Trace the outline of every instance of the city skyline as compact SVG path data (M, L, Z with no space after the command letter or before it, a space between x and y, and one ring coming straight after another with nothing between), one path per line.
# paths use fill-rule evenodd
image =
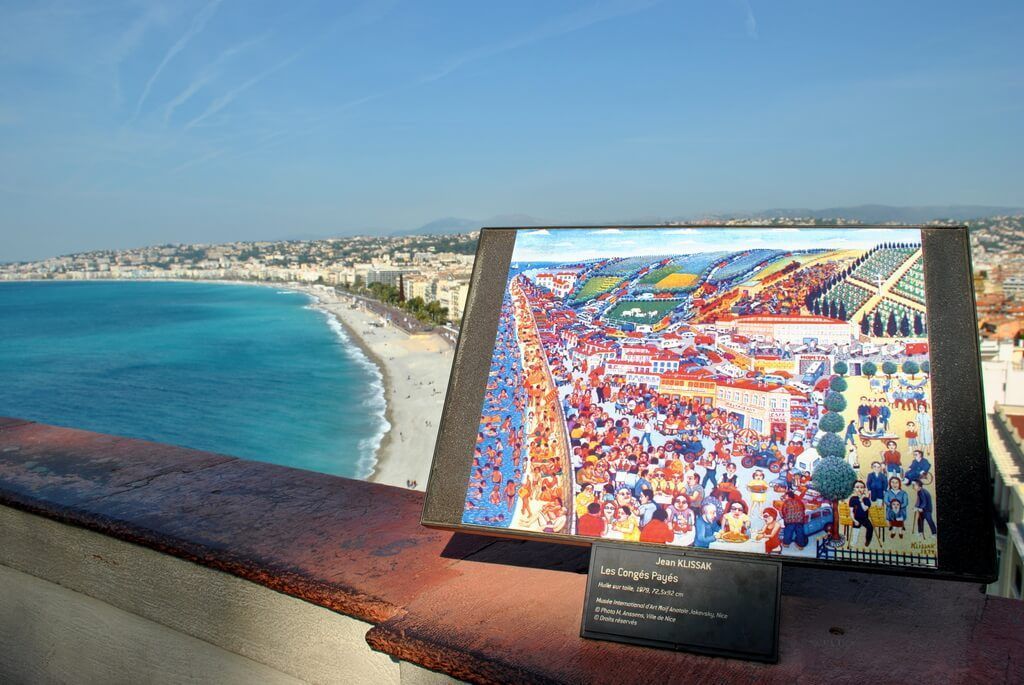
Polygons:
M981 10L954 3L869 3L846 7L734 2L691 6L665 2L616 0L502 6L460 3L426 6L400 1L244 5L227 0L76 5L55 0L46 4L13 2L0 9L0 69L7 97L0 99L0 231L4 261L167 243L210 243L408 230L441 216L484 217L525 212L553 224L622 222L653 216L671 218L782 207L967 204L1022 206L1020 156L1022 94L1015 31L1024 13L1017 3L991 3Z

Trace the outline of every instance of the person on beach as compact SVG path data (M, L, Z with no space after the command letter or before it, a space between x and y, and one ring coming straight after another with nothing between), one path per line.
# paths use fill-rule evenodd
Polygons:
M504 494L508 511L510 512L514 509L514 505L517 492L516 483L512 480L508 480L504 490Z

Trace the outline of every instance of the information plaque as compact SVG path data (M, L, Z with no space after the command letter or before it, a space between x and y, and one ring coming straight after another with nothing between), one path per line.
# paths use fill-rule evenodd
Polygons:
M781 588L781 564L775 561L726 559L722 557L669 548L657 550L593 543L581 633L584 637L775 663L778 659L778 617Z

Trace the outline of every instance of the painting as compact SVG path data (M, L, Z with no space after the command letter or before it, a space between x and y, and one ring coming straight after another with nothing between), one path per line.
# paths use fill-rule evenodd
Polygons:
M504 530L923 569L936 568L938 524L935 483L945 465L936 463L933 438L928 329L920 229L896 228L679 228L522 229L516 233L464 500L462 524Z

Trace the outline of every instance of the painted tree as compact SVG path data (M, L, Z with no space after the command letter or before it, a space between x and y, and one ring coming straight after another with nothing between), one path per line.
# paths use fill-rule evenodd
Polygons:
M921 363L920 368L921 372L925 374L930 374L930 362L926 360Z
M861 374L869 378L875 376L878 372L878 366L873 362L869 361L864 363L861 367Z
M848 372L848 366L846 362L838 361L834 364L833 369L834 373L844 377Z
M824 406L830 411L838 413L846 409L847 403L843 395L839 392L831 390L826 393L824 399Z
M891 376L897 372L898 367L893 361L887 361L882 364L882 371L886 376L891 378Z
M920 312L915 312L914 316L913 329L914 333L916 337L922 337L924 330L924 326L922 318Z
M906 313L904 313L899 323L899 332L902 337L909 337L911 332L911 326L910 322Z
M848 316L845 304L845 302L841 302L839 307L838 318L842 320L848 320Z
M815 465L812 475L812 485L823 497L831 501L832 505L833 519L830 538L834 541L839 541L838 510L838 502L851 496L857 477L856 472L841 456L825 456Z
M842 415L832 412L826 412L819 422L818 428L825 433L838 434L844 430L845 424Z
M840 376L834 376L830 381L829 385L830 389L836 392L841 393L845 392L848 388L848 384L846 380Z
M889 337L893 337L897 334L898 328L895 313L890 310L888 320L886 324L886 333Z
M881 337L883 333L883 326L880 313L876 308L872 324L872 332L875 337Z
M862 318L860 324L861 333L864 335L868 335L870 332L870 323L868 319L866 313Z
M912 360L906 360L902 365L902 370L904 374L910 375L912 379L921 371L921 366L916 362Z

